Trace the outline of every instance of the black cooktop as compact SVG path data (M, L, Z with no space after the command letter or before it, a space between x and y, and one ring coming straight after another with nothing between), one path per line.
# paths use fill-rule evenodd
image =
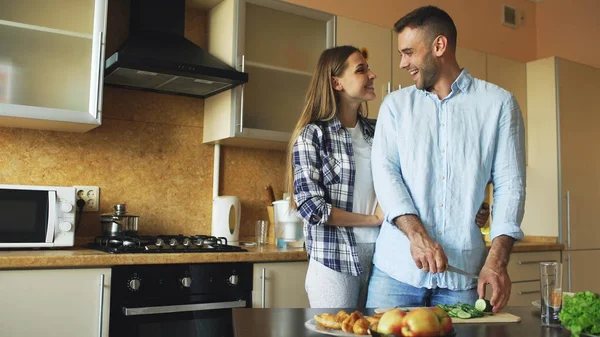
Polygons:
M227 238L202 235L185 236L181 234L175 235L139 236L100 236L95 238L93 243L88 244L88 248L95 249L115 254L124 253L192 253L215 252L245 252L248 251L238 246L228 245Z

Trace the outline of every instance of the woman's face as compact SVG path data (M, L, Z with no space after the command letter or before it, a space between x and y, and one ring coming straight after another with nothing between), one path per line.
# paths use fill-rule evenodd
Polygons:
M374 86L374 81L376 76L369 68L368 64L359 52L352 53L346 61L347 67L340 77L334 77L333 81L335 90L339 91L341 99L345 99L362 103L363 102L373 100L376 96Z

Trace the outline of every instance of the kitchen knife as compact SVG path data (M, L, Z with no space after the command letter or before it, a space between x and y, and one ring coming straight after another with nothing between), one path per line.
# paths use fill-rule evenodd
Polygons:
M460 269L455 267L451 265L448 265L448 267L447 271L454 272L474 279L479 279L479 276L472 274Z

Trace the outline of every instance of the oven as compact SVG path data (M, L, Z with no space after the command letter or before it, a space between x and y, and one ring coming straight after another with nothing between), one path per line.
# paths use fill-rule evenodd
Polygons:
M201 264L115 266L112 270L111 292L110 337L164 337L168 336L189 337L233 337L232 309L238 307L251 307L252 281L252 263L207 263Z

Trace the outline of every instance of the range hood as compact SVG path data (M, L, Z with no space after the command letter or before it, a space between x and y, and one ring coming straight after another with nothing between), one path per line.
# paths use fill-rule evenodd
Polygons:
M130 15L130 34L128 40L106 61L105 84L129 88L205 98L233 88L248 81L248 74L238 71L207 52L184 37L185 19L185 0L131 0Z

